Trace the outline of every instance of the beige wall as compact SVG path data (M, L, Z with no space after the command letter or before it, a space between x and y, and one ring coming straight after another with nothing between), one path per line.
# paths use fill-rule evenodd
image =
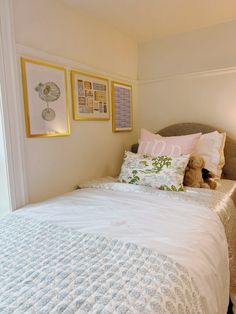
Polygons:
M38 59L44 52L51 56L55 55L55 60L57 60L56 56L63 57L64 63L67 59L90 67L93 73L107 72L107 78L120 79L128 83L135 82L137 75L137 46L135 42L104 24L84 15L80 12L66 6L60 0L14 0L15 31L17 44L32 48L35 54L39 51ZM123 150L137 140L138 119L137 106L137 89L135 84L133 83L135 127L134 131L129 133L112 133L111 121L72 121L71 102L70 103L71 127L71 136L58 138L25 138L25 145L28 183L30 202L39 201L71 190L73 186L85 180L106 175L116 175L119 170ZM29 56L32 50L29 49Z
M236 69L231 67L236 67L236 42L234 39L236 32L236 22L231 22L213 27L194 31L163 40L150 43L144 44L139 47L139 78L140 82L139 91L139 100L141 109L141 125L154 131L173 123L182 122L199 122L208 124L225 130L232 136L236 138Z
M111 73L118 74L132 78L136 78L137 74L137 44L132 40L113 29L108 25L102 23L89 16L87 16L72 7L66 5L60 0L13 0L14 4L16 41L24 45L32 47L57 55L78 61L81 63L92 66L103 71L107 71Z
M220 24L215 26L177 35L172 37L157 41L147 43L139 46L139 78L142 80L153 79L160 77L184 73L195 72L207 70L212 70L225 67L235 66L236 62L236 41L234 39L236 31L236 21L228 23Z
M91 178L106 175L116 175L119 170L123 150L137 140L140 125L154 131L172 123L181 122L197 122L206 123L224 129L231 135L236 138L236 125L235 121L236 111L236 70L229 68L236 66L236 43L233 39L236 32L236 22L228 23L209 28L199 30L154 42L142 44L138 47L134 41L108 26L82 13L67 6L59 0L13 0L14 7L16 42L20 47L24 46L23 54L44 59L51 62L59 63L61 56L64 65L67 59L70 64L69 69L80 62L81 66L77 68L99 74L103 73L110 79L118 79L128 83L133 82L135 127L132 133L114 134L111 130L111 121L85 122L72 121L71 102L70 103L71 127L71 136L62 138L47 138L25 139L25 145L28 182L30 201L38 201L71 190L74 185ZM137 78L138 65L138 73L139 85L134 83Z

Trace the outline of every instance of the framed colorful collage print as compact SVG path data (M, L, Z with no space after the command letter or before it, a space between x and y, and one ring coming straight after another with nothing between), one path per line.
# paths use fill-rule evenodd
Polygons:
M73 115L75 120L110 120L109 91L109 80L104 78L91 75L76 71L72 70L71 73L72 99L73 99Z

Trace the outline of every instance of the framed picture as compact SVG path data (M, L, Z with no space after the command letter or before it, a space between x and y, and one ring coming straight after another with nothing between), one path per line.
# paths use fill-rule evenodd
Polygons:
M65 68L49 64L43 62L24 58L21 58L22 78L25 113L26 131L28 137L41 137L62 136L70 135L70 128L68 106L67 74L67 73Z
M112 81L111 85L112 87L112 113L113 119L112 123L114 132L128 131L132 131L133 127L132 101L132 86L130 85L118 82Z
M109 80L103 78L80 72L73 70L71 72L72 100L73 98L73 112L74 120L110 120L109 90Z

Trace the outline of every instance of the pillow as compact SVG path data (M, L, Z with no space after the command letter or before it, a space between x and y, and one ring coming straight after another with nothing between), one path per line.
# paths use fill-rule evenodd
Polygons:
M218 131L214 131L206 134L203 134L200 138L194 150L194 154L196 154L202 156L205 162L205 168L210 171L211 171L220 178L222 171L222 169L225 163L224 152L224 148L226 137L226 133L219 133Z
M220 164L219 162L218 168L220 168L220 175L222 172L222 168L224 167L225 163L224 149L226 140L226 133L224 132L225 133L220 133L222 136L222 140L220 150Z
M138 153L143 154L148 154L154 156L168 155L169 156L177 156L191 154L193 150L201 135L201 133L194 134L181 136L166 137L162 137L158 134L154 134L144 129L141 129L141 134L140 138L139 143Z
M159 156L155 157L141 154L137 154L129 152L125 152L123 164L121 170L119 177L119 182L141 185L149 186L165 190L178 191L183 191L183 180L186 167L189 159L189 155L183 155L178 157L164 156Z

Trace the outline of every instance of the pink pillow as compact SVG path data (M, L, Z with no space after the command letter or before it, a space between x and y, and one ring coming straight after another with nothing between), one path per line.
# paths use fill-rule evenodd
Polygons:
M201 133L194 134L181 136L163 137L158 134L154 134L150 132L145 129L141 129L141 135L139 140L139 144L138 153L141 154L147 154L155 156L166 155L173 156L177 156L191 154L195 147L198 141L201 136Z

